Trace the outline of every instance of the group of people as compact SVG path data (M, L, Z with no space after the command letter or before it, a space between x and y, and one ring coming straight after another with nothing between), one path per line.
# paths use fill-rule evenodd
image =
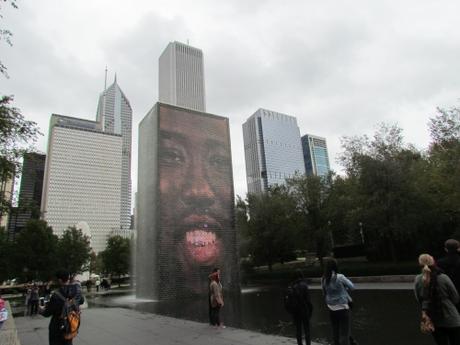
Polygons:
M430 254L420 254L418 261L422 273L416 276L414 285L415 295L421 309L421 331L425 333L431 333L437 345L460 345L460 298L458 292L460 288L460 243L456 240L450 239L445 242L446 256L436 261ZM353 302L350 293L354 289L354 285L349 279L339 272L336 259L331 258L323 258L323 265L324 269L321 284L327 307L329 309L334 345L352 345L357 344L351 334L351 310ZM311 344L310 337L310 320L312 312L312 307L308 290L308 286L305 280L299 279L291 286L297 291L299 298L298 309L291 313L296 327L296 336L298 345L302 345L302 331L304 332L307 345Z
M102 280L99 278L95 278L97 279L88 279L85 284L87 289L87 292L91 292L91 289L94 283L95 289L96 287L96 292L98 292L101 290L99 289L106 290L110 290L111 286L109 282L106 278L103 278Z
M431 333L437 345L460 345L460 299L459 295L460 283L460 243L456 240L450 239L445 242L446 256L436 261L430 254L423 254L419 256L418 262L421 268L421 273L416 276L414 285L415 295L421 309L421 332ZM351 311L353 303L351 292L354 288L354 284L344 275L339 272L337 261L331 257L327 257L323 260L323 275L321 281L321 287L329 313L332 330L333 345L356 345L357 343L351 334ZM303 334L307 345L311 345L310 334L310 321L313 311L308 284L304 277L300 276L290 285L288 294L290 298L295 300L295 307L286 307L291 314L296 328L296 336L298 345L303 345ZM216 327L223 327L219 314L224 304L220 279L220 271L217 267L209 276L209 310L210 324Z
M32 316L37 314L39 309L39 303L42 298L43 302L48 301L51 293L51 282L47 282L49 283L43 284L32 283L27 286L25 300L25 304L26 308L25 311L25 315Z
M330 314L333 333L334 345L353 345L357 344L350 333L351 325L351 316L350 311L352 303L350 292L354 289L354 285L349 279L339 272L337 262L333 257L325 257L323 261L324 272L321 285ZM295 300L293 308L289 310L293 317L294 323L296 327L296 336L298 345L302 345L302 333L304 333L307 345L311 345L310 334L310 320L313 310L307 281L300 275L297 280L291 284L292 294L291 298ZM220 282L220 269L216 267L209 276L209 317L211 326L224 328L220 318L220 311L224 304L222 290L222 286Z
M344 275L339 273L337 261L331 257L325 257L323 260L323 275L321 281L321 286L326 305L329 311L332 329L333 345L353 345L357 344L351 334L351 315L352 299L350 293L354 288L354 284ZM299 278L291 284L287 298L291 300L288 310L291 314L296 328L296 337L298 345L302 345L303 332L306 344L311 345L310 328L310 321L313 311L313 305L312 305L307 281L299 273Z

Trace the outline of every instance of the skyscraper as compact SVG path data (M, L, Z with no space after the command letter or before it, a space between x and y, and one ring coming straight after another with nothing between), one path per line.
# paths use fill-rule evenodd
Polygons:
M10 220L8 227L10 235L13 237L24 228L27 222L31 219L39 219L42 194L43 181L45 165L46 155L32 152L24 154L19 195L18 207L14 208Z
M203 59L203 54L201 50L179 42L169 42L167 47L159 58L159 101L165 103L182 107L203 112L206 112L205 99L204 66Z
M122 136L122 168L121 191L120 198L121 198L120 221L122 229L129 229L131 221L131 156L132 124L132 110L129 101L120 88L115 77L113 84L103 91L99 99L97 111L96 121L100 123L104 132L117 134Z
M309 134L307 134L301 137L303 153L305 164L305 168L307 175L326 176L330 173L330 167L326 139L324 138Z
M96 253L105 249L107 237L116 229L120 229L121 225L120 221L122 165L122 135L102 131L98 122L52 114L50 125L41 210L43 219L52 227L55 234L60 235L70 226L78 226L84 229L88 228L91 235L91 246Z
M300 137L300 132L295 117L264 109L258 109L243 125L243 134L245 153L246 171L248 190L249 193L259 193L267 190L269 186L276 184L280 185L285 183L285 179L293 176L296 172L302 174L306 173L303 161Z

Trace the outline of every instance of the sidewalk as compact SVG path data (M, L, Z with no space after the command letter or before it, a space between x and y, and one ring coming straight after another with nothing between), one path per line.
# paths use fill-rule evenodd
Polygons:
M189 345L277 345L281 344L296 345L296 340L292 338L268 335L234 328L216 329L206 324L135 311L121 308L93 308L82 310L82 323L78 337L74 340L73 345L143 345L147 344L176 345L180 344ZM48 345L48 327L49 319L40 316L15 318L16 325L21 343L21 345ZM311 345L321 345L316 342Z

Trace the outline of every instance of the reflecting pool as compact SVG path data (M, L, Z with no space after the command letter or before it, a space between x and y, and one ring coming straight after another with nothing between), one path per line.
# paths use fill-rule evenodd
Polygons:
M360 344L379 345L405 345L409 344L426 345L435 344L430 336L421 334L419 330L420 313L411 289L384 290L368 289L360 289L353 292L354 305L353 310L353 335ZM223 322L227 325L272 334L294 337L294 328L290 316L285 310L282 302L284 289L277 287L254 287L243 290L239 297L226 296L222 316ZM206 297L187 302L171 302L141 301L137 300L132 296L100 296L89 300L89 306L120 306L127 307L142 311L202 322L208 322L208 307ZM311 293L314 310L311 322L312 339L323 344L330 344L331 334L328 311L324 303L321 290L312 288Z

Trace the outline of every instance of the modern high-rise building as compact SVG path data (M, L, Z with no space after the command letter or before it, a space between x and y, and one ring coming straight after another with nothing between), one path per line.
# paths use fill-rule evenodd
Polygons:
M15 207L12 212L8 227L10 238L14 238L16 234L22 230L30 219L40 219L40 213L43 183L46 155L32 152L24 154L22 169L18 203L18 207Z
M120 220L122 167L122 154L123 140L122 135L103 131L99 122L52 114L50 124L41 209L43 219L52 227L55 234L60 235L70 226L77 226L90 231L92 249L97 253L105 249L107 238L113 231L121 228Z
M206 112L205 99L205 92L204 71L203 54L201 50L179 42L169 42L167 47L159 58L159 101L165 103L186 108L203 112Z
M248 190L249 193L258 193L266 191L269 186L276 184L280 185L285 183L286 178L293 177L295 173L304 174L305 170L303 159L299 128L295 117L273 111L262 109L258 109L243 125L243 134L245 153L246 171Z
M326 176L330 173L330 167L327 146L325 138L309 134L305 134L301 139L306 173L307 175Z
M98 104L96 121L100 123L104 132L117 134L122 136L122 164L121 199L120 222L122 229L129 229L131 222L131 170L132 124L132 109L129 101L119 86L115 77L114 83L101 93Z

